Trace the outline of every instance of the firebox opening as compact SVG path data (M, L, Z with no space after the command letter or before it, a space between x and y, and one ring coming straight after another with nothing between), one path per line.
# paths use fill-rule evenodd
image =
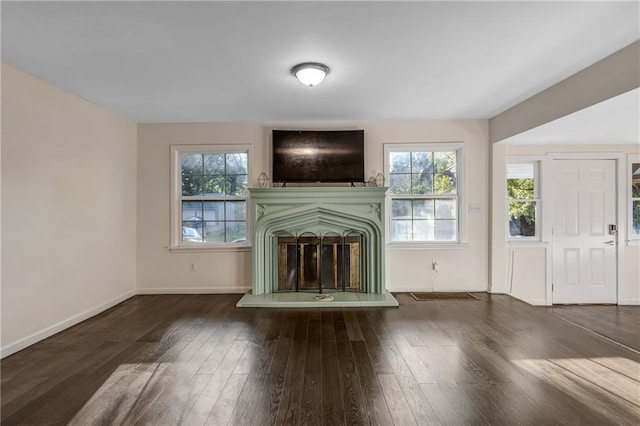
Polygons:
M349 232L345 236L333 235L319 236L309 233L305 233L298 236L289 235L277 237L277 261L278 279L277 291L282 292L321 292L344 291L365 292L364 283L364 269L362 264L363 236L359 233Z

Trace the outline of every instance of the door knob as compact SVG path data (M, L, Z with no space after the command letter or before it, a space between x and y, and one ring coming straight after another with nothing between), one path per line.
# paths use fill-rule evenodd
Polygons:
M617 244L616 243L614 240L610 240L603 243L606 244L613 246Z

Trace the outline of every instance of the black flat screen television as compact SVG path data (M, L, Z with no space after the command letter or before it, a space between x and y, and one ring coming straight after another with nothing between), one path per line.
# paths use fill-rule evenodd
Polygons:
M364 130L312 131L284 130L273 130L272 134L273 148L273 182L282 183L312 183L325 182L329 183L346 182L364 182Z

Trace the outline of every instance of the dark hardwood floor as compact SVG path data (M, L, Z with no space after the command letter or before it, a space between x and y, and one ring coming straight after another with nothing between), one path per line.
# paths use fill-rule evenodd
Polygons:
M555 306L549 309L553 315L566 321L578 327L582 327L589 331L611 339L636 351L640 351L640 309L635 306L593 305L584 306L574 305L568 305L564 306Z
M640 424L640 353L627 343L637 343L639 307L616 310L567 309L532 307L507 296L480 295L481 300L441 301L414 301L408 294L397 294L400 308L315 310L235 309L239 295L183 295L137 296L93 318L11 356L1 361L1 424L25 424L185 424L279 425L290 424L373 424L392 425L430 424L541 425L566 424ZM590 320L601 328L594 333L588 330ZM616 344L617 338L629 348Z

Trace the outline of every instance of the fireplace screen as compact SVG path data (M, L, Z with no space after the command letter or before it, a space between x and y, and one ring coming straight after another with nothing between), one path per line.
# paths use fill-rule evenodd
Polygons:
M284 233L280 233L275 239L277 246L277 271L278 291L309 291L313 292L346 291L365 292L362 259L366 258L361 252L364 247L362 234L355 232L349 232L344 235L330 234L321 236L310 233L306 233L296 236Z

